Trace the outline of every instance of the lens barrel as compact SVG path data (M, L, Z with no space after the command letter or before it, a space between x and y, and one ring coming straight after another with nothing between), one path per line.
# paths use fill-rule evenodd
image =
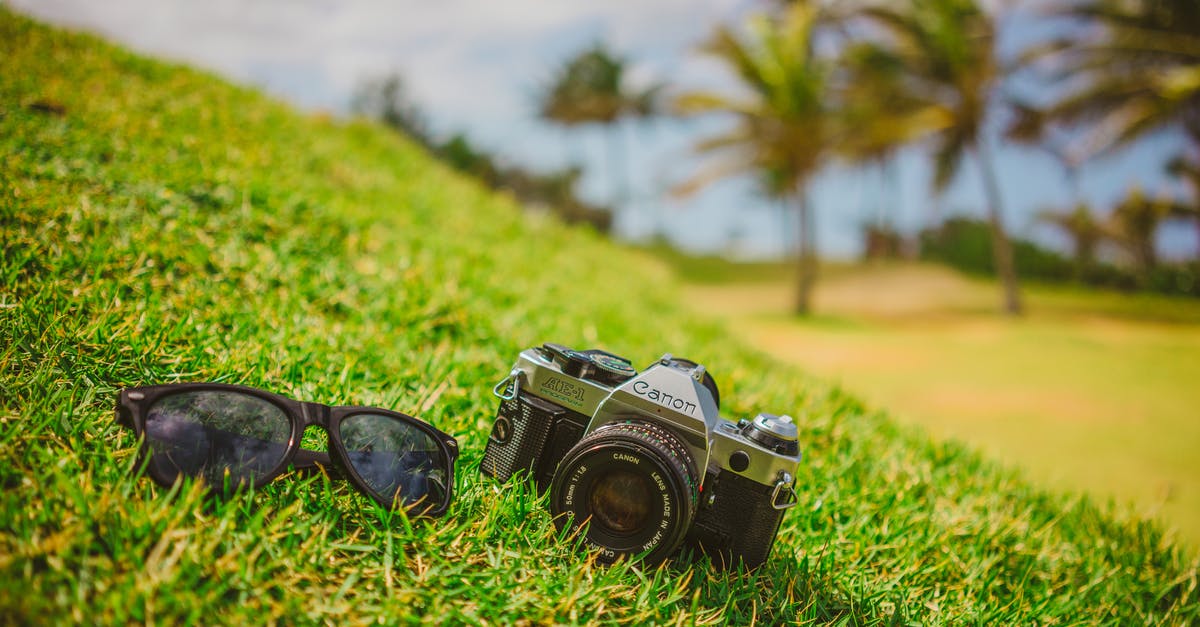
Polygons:
M655 424L631 421L605 425L580 440L562 459L551 486L550 506L558 527L588 524L586 539L599 553L600 561L611 562L621 557L642 555L648 564L660 562L676 550L691 526L697 505L699 481L694 462L686 446L668 430Z

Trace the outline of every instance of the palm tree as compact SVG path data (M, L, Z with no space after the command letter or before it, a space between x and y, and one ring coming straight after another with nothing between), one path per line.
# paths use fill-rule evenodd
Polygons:
M855 15L866 23L866 32L878 41L867 40L856 44L869 52L858 53L894 70L891 90L904 96L900 117L892 117L884 110L876 124L879 128L894 127L892 139L884 135L870 141L900 145L919 139L932 140L934 155L934 191L940 194L954 178L967 155L974 155L984 184L995 266L1004 288L1004 309L1013 315L1022 311L1011 246L1004 224L1001 198L985 130L993 91L1002 76L997 57L994 19L973 0L908 0L904 2L869 2L858 9Z
M1169 215L1172 203L1162 199L1151 198L1140 188L1135 187L1114 209L1107 226L1108 234L1128 251L1138 269L1143 276L1156 267L1158 262L1155 241L1158 227Z
M1153 131L1183 128L1193 148L1200 148L1200 3L1195 0L1072 0L1063 2L1050 13L1073 24L1062 30L1070 35L1032 47L1023 54L1023 61L1050 70L1050 77L1067 88L1061 97L1045 111L1052 120L1072 126L1086 125L1090 153L1121 147Z
M542 97L540 113L544 118L568 126L597 122L608 123L615 121L622 112L621 91L621 79L624 67L623 61L610 53L598 43L593 48L583 51L560 67Z
M1046 108L1045 115L1054 122L1073 127L1084 127L1088 151L1094 154L1121 148L1144 136L1161 131L1181 130L1188 143L1184 153L1200 154L1200 3L1195 0L1075 0L1061 3L1051 14L1072 24L1062 31L1069 35L1033 46L1022 55L1022 62L1050 71L1050 78L1066 87L1063 96ZM1200 172L1200 164L1181 156L1168 165L1169 172L1196 185L1193 205L1200 203L1200 174L1194 179L1189 172ZM1149 203L1135 190L1123 205L1125 214L1154 213L1161 202ZM1175 212L1182 217L1194 216L1200 227L1200 213L1193 207L1178 205ZM1145 259L1144 249L1134 257ZM1144 211L1129 208L1141 206Z
M816 279L815 222L805 189L829 152L832 131L826 97L827 65L815 55L811 39L819 17L815 5L802 0L788 6L779 16L757 16L751 20L744 35L725 27L719 28L702 49L728 66L746 89L744 95L697 91L682 94L675 103L681 114L731 113L738 123L726 132L705 138L695 146L699 153L717 153L725 158L684 187L693 189L717 178L752 173L766 195L793 203L799 216L798 271L795 311L800 314L809 313L811 291Z
M615 130L623 118L644 118L657 114L657 100L660 86L656 85L640 90L631 90L626 83L626 61L607 50L601 43L574 56L559 68L541 96L539 113L542 118L569 128L591 124L600 124ZM624 176L623 161L620 154L619 135L610 132L608 144L614 207L623 199Z
M1200 260L1200 162L1182 154L1171 159L1167 165L1167 172L1174 177L1183 180L1187 185L1191 194L1191 202L1181 202L1174 205L1171 212L1173 217L1193 221L1197 230L1197 259Z
M876 165L889 161L901 147L922 138L932 129L942 129L950 123L944 112L929 106L925 96L911 91L904 60L887 49L869 41L857 41L850 39L834 65L829 88L834 93L838 111L837 123L846 129L841 135L838 149L839 155L853 162ZM836 19L850 21L852 17L844 16Z
M829 89L837 114L833 122L841 128L837 150L838 155L850 162L876 169L883 186L894 177L894 154L903 146L919 138L930 125L942 125L938 112L926 107L922 99L908 93L904 80L904 69L896 58L873 45L848 40L833 67ZM896 236L895 231L890 228L882 201L876 212L874 223L866 229L868 242L879 235ZM845 23L846 18L831 18L835 24ZM930 210L929 220L936 221L936 211Z
M1104 227L1093 215L1085 203L1078 203L1072 211L1066 213L1045 211L1038 214L1038 218L1042 221L1055 226L1071 239L1076 270L1077 278L1083 278L1089 269L1094 266L1097 248L1104 238L1106 233Z

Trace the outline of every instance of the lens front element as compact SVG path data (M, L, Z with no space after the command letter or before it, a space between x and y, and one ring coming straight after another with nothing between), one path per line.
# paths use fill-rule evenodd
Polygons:
M407 505L419 504L431 508L436 508L445 502L449 491L447 471L448 463L442 450L432 436L416 426L397 417L381 414L363 413L350 416L342 420L339 429L349 464L378 498L388 504L401 503Z
M629 534L643 528L649 518L651 499L651 489L645 476L632 472L616 470L609 473L592 484L589 499L589 505L593 513L593 524L603 525L609 532L616 534Z
M630 421L603 426L578 442L564 457L557 470L551 489L551 509L559 526L588 524L586 541L598 551L600 561L611 562L621 557L642 555L649 564L662 561L678 547L691 525L696 507L699 483L694 464L685 445L669 431L657 425Z

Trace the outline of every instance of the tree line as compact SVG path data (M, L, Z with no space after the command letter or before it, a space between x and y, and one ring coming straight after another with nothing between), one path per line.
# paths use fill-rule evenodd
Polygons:
M577 164L550 172L537 172L515 164L505 162L502 158L472 142L465 134L458 132L442 139L430 129L424 114L406 93L403 81L399 75L391 74L364 82L357 90L351 106L356 113L368 116L413 139L434 157L496 190L511 193L526 207L552 212L568 223L584 223L605 234L611 227L612 213L611 208L585 201L577 194L577 186L584 172Z
M1103 220L1094 218L1076 191L1076 207L1043 216L1073 236L1077 256L1089 263L1102 237L1124 245L1140 268L1155 266L1154 233L1162 220L1172 216L1200 221L1200 3L1191 0L1054 0L1040 6L1041 19L1054 22L1053 35L1006 59L997 47L1003 17L972 0L909 0L821 2L800 0L754 18L746 28L720 27L704 49L732 70L745 88L740 95L708 92L685 93L674 103L681 113L733 113L739 123L729 132L703 140L696 148L725 157L715 174L754 173L767 193L793 202L801 219L796 311L806 313L816 272L812 212L805 193L810 181L827 163L876 164L890 160L902 146L925 145L933 162L932 192L940 195L970 160L983 180L994 270L1003 284L1003 310L1016 315L1022 308L1011 242L1005 224L1002 188L993 163L992 121L1007 123L1004 136L1011 141L1051 146L1074 175L1089 159L1120 149L1150 134L1169 131L1185 137L1182 153L1170 160L1169 172L1191 183L1191 197L1185 202L1150 197L1135 190ZM1009 80L1018 72L1032 73L1050 97L1036 104L1012 95Z
M993 162L996 139L1042 148L1060 160L1074 193L1074 206L1040 214L1070 237L1079 267L1094 268L1099 247L1109 241L1124 251L1142 276L1160 264L1154 242L1158 226L1167 219L1194 220L1200 239L1200 3L1195 0L1048 0L1035 9L1049 34L1013 55L1000 54L1001 28L1014 28L1000 8L990 9L977 0L799 0L778 3L740 25L718 26L699 50L727 67L740 85L733 91L666 89L661 83L635 89L628 84L626 60L597 44L562 63L542 88L537 105L541 118L570 129L594 123L611 128L609 146L614 205L622 201L621 122L663 114L683 116L723 114L736 120L727 130L696 141L695 152L712 157L703 169L675 190L684 194L728 176L752 176L763 193L793 207L798 219L796 312L807 313L817 276L816 217L807 192L813 178L831 163L883 168L905 147L921 146L932 160L931 192L939 197L967 166L975 168L983 184L991 267L1003 286L1002 309L1016 315L1023 307L1004 207L1004 187ZM1167 173L1188 185L1187 199L1156 197L1136 189L1100 217L1085 203L1078 185L1079 172L1095 159L1159 132L1182 137L1180 153L1164 160ZM1014 76L1025 74L1041 98L1016 95ZM468 165L487 180L506 178L494 165ZM579 170L559 172L564 189L572 192ZM450 157L473 164L481 151L471 147L468 158ZM455 156L455 149L436 144L439 154Z

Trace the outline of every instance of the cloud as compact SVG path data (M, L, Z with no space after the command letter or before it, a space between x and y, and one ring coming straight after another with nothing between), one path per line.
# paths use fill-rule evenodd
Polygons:
M16 7L59 23L96 30L150 53L195 63L242 80L262 80L266 69L277 67L291 77L305 67L325 93L303 97L308 104L334 108L346 105L355 86L368 76L402 70L415 96L439 119L471 119L486 102L486 118L517 117L529 112L528 95L566 55L599 39L636 58L652 73L669 74L683 52L709 30L714 22L744 10L745 1L727 0L703 3L680 0L586 3L513 0L502 2L399 2L387 0L330 1L326 0L212 0L201 3L185 0L15 0Z

